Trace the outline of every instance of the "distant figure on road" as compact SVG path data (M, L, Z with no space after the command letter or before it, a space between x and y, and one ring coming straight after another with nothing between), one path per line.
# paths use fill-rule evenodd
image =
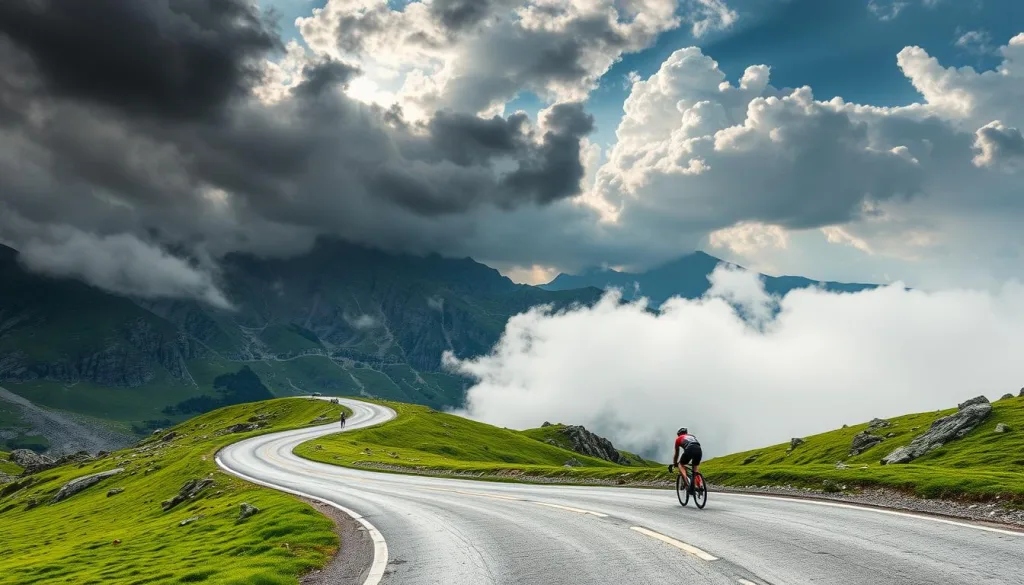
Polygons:
M340 428L344 429L346 421L346 416L344 412L342 412L340 419Z

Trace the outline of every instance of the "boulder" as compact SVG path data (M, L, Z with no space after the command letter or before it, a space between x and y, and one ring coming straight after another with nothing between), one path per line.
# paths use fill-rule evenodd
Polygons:
M50 502L57 503L71 497L76 494L94 485L107 478L123 472L123 468L116 468L114 469L85 476L74 479L64 485L60 489Z
M1003 423L998 423L995 428L993 432L1000 433L1005 433L1010 431L1011 429L1009 426Z
M863 431L854 436L849 454L851 456L855 456L860 454L883 441L883 437L869 433L868 431Z
M804 444L806 441L802 438L791 438L790 449L791 450L793 450L800 445Z
M1018 397L1024 397L1024 388L1021 388L1020 393L1019 391Z
M27 449L18 449L13 451L9 455L9 460L14 463L27 470L34 468L53 464L55 460Z
M189 499L194 498L205 489L214 484L213 479L205 478L201 480L191 479L184 484L177 494L173 498L160 503L164 511L170 510L179 504Z
M259 429L262 425L262 423L238 423L224 430L225 433L237 433L248 432L253 431Z
M1005 393L1000 399L1001 400L1005 400L1014 398L1013 394L1009 393Z
M243 502L240 506L240 511L239 520L244 520L258 513L260 510L246 502Z
M111 497L119 494L125 492L124 488L111 488L107 493L107 497Z
M584 466L578 459L574 457L570 457L562 466L569 467L579 467Z
M628 461L620 454L610 441L591 432L582 426L570 425L557 431L568 439L571 450L584 455L601 459L623 465L629 465Z
M179 526L185 526L201 519L205 516L201 515L196 515L198 516L193 516L185 519L179 522Z
M545 421L541 426L541 428L550 427L548 426L553 426L551 422ZM1022 392L1024 392L1023 390Z
M171 441L177 437L178 437L178 433L175 431L170 431L161 438L161 442L167 442Z
M4 484L11 483L15 481L15 478L2 472L0 472L0 484Z
M929 429L917 437L907 446L901 447L895 450L881 460L881 464L899 464L908 463L913 460L956 439L960 439L984 421L991 414L992 406L985 397L981 396L960 404L957 412L934 421Z
M989 400L985 396L981 395L968 400L962 403L958 404L958 410L962 410L969 406L981 404L989 404Z
M883 428L892 427L892 422L879 418L875 418L870 421L866 430L868 431L872 431Z

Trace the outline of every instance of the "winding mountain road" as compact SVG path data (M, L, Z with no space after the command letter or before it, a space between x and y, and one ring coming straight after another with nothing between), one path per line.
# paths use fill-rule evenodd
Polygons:
M668 490L513 484L387 474L339 467L308 461L291 453L299 443L339 431L336 424L251 438L220 450L217 463L226 470L256 483L330 502L359 520L374 540L374 561L361 578L366 585L387 584L415 585L550 584L703 584L756 585L1024 584L1024 533L943 519L841 504L712 492L707 509L682 508ZM352 412L346 431L390 421L396 413L385 407L342 398Z

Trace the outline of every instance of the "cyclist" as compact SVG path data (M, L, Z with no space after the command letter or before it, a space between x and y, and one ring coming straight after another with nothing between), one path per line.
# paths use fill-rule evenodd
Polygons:
M344 429L345 428L346 420L346 416L344 412L342 412L340 416L340 428Z
M699 442L696 437L688 433L687 427L680 427L677 432L677 437L674 446L673 464L669 465L669 471L677 467L682 474L682 467L688 464L692 464L694 477L699 470L699 465L702 459L702 450ZM689 483L688 490L692 495L695 487L693 482Z

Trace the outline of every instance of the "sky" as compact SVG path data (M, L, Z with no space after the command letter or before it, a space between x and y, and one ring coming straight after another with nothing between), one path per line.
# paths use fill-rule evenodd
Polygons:
M72 276L109 290L135 295L192 298L226 308L230 303L218 286L220 260L234 251L282 259L305 252L322 235L394 251L474 257L523 282L537 282L599 264L641 270L699 249L763 272L847 281L902 282L926 290L970 287L993 291L1024 275L1024 194L1021 187L1024 148L1024 5L1013 0L420 0L387 3L383 0L155 0L144 3L9 0L0 4L0 241L20 250L23 264L40 272Z

